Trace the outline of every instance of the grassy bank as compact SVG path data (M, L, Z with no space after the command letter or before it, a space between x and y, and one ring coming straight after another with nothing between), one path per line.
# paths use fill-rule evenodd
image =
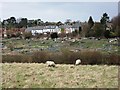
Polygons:
M118 84L118 66L97 65L81 65L77 66L69 65L61 64L63 65L57 64L57 66L55 68L51 67L47 67L46 65L41 63L42 64L32 63L33 64L27 63L10 63L5 63L3 64L2 65L2 76L3 74L2 88L40 88L59 88L63 87L80 88L97 88L95 87L102 88L117 88Z

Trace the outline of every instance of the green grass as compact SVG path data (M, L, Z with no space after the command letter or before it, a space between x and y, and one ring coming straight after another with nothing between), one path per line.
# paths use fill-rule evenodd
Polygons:
M67 41L66 41L63 43L62 44L60 40L57 40L57 42L54 41L50 39L51 40L34 39L36 40L27 40L19 39L21 40L13 39L3 39L3 41L2 41L5 45L9 47L9 46L9 45L13 45L14 48L28 49L29 51L29 49L34 50L34 48L38 48L38 49L42 48L46 49L54 47L57 48L57 49L66 47L71 48L88 49L86 50L92 49L96 50L96 49L102 52L109 53L120 53L120 51L118 51L119 49L119 47L114 45L110 45L110 42L109 44L107 39L96 40L90 39L79 40L75 42ZM9 50L9 49L8 47L8 52ZM45 43L42 43L43 42Z
M118 66L97 65L92 65L94 66L88 65L78 65L80 66L69 65L61 64L63 65L57 64L55 68L53 67L47 67L46 64L40 64L30 63L32 64L27 63L21 64L23 63L14 63L8 64L10 63L5 63L3 64L2 65L2 76L3 74L2 81L2 88L14 88L12 87L21 88L60 88L64 87L77 88L97 88L95 87L102 88L117 88L118 86Z

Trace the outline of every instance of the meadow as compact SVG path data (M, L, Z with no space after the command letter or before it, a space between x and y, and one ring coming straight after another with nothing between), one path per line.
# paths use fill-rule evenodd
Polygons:
M47 67L46 64L40 63L42 64L34 63L5 63L3 64L2 65L2 88L117 88L118 86L118 66L96 65L80 65L78 66L62 64L57 64L56 67Z
M111 42L109 42L109 39L99 39L101 40L90 38L73 39L65 38L59 38L54 40L50 39L43 38L37 39L34 38L28 39L11 38L12 39L3 39L2 42L3 46L2 50L2 54L3 58L2 57L2 62L6 62L10 63L14 62L23 63L27 62L38 63L43 63L47 61L48 60L52 60L56 62L54 63L61 64L74 64L75 60L79 58L82 59L82 64L103 64L116 65L120 64L119 61L119 56L120 58L119 52L120 54L119 49L118 43L117 41Z
M62 39L60 38L55 40L49 39L34 39L36 38L26 40L22 39L10 38L12 39L4 39L0 42L3 44L3 48L2 53L5 54L13 52L20 53L28 53L33 52L37 50L38 51L43 50L54 51L58 51L56 52L60 51L61 48L65 48L66 47L72 50L94 50L106 53L114 53L118 54L120 53L119 49L120 47L118 45L118 41L115 41L110 43L109 40L110 39L103 39L99 40L95 39L84 38L78 39L65 39L67 38Z
M59 38L55 40L49 39L25 39L27 40L16 38L12 38L10 39L3 39L1 43L2 43L2 74L2 88L117 88L118 86L118 67L120 54L119 49L118 42L116 41L110 43L108 39L100 39L102 40L86 38L78 39L59 39ZM56 67L49 67L45 64L44 63L48 60L52 60L56 63ZM75 66L74 64L76 59L78 59L79 57L82 61L81 65Z

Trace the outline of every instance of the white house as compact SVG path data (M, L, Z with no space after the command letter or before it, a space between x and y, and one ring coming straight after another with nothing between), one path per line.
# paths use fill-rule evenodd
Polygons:
M40 33L38 34L43 33L44 33L44 34L48 32L50 33L57 32L58 33L62 30L57 26L37 26L33 27L29 27L24 31L29 32L31 32L33 36L34 35L36 34L34 33Z
M72 25L65 24L60 26L60 28L63 28L64 29L66 34L69 33L71 33L76 30L79 30L79 27L81 27L81 23L79 22L77 22Z
M44 33L44 34L48 32L50 33L57 32L59 35L61 32L62 27L64 29L66 34L69 33L71 33L76 30L79 30L79 27L81 27L80 23L76 23L72 25L66 25L66 24L59 26L59 27L55 25L43 26L41 26L29 27L24 31L27 32L31 32L33 36L34 35L36 34L34 33Z

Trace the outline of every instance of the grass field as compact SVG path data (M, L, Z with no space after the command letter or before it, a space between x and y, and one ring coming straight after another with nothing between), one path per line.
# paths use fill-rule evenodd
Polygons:
M117 88L118 86L118 66L97 65L92 65L94 66L88 65L78 65L80 66L69 65L61 64L63 65L57 64L56 67L47 67L46 64L28 63L23 63L25 64L19 63L5 63L3 64L2 65L2 88L63 88L61 87L68 88L66 87L75 88L97 88L95 87L102 88Z
M107 39L96 40L92 39L79 39L74 42L72 42L73 39L61 42L63 41L61 39L57 39L56 41L51 40L53 39L47 40L41 39L37 39L31 40L33 39L29 40L17 39L12 38L14 39L3 39L2 42L4 45L5 47L6 45L7 49L3 49L3 54L10 53L11 53L10 48L13 48L13 51L17 53L21 53L32 52L38 50L45 49L43 50L55 51L57 50L58 51L62 48L67 47L71 49L81 49L81 50L85 49L89 50L91 49L107 53L120 53L118 50L120 48L116 45L114 45L118 43L117 41L112 43L109 43Z
M58 65L54 68L52 67L48 67L44 64L30 63L2 63L2 88L63 88L61 87L66 88L68 87L73 88L97 88L95 87L102 88L117 88L118 86L118 66L113 65L109 66L105 65L81 65L77 66L66 64L68 65L62 64L56 64ZM16 54L29 54L35 51L41 51L41 49L46 50L44 51L58 52L63 48L64 50L65 46L71 50L75 50L80 49L80 51L88 50L96 50L101 52L104 53L118 54L120 53L119 48L117 45L118 42L109 43L107 39L96 40L92 39L80 39L73 42L74 39L63 41L61 39L57 39L56 41L51 40L53 39L47 40L41 39L37 39L31 40L33 39L28 40L18 39L13 38L11 39L3 39L0 43L3 43L4 46L2 50L2 55L4 55L9 54L14 52ZM68 60L72 60L71 58ZM18 59L19 58L15 59L18 60Z

